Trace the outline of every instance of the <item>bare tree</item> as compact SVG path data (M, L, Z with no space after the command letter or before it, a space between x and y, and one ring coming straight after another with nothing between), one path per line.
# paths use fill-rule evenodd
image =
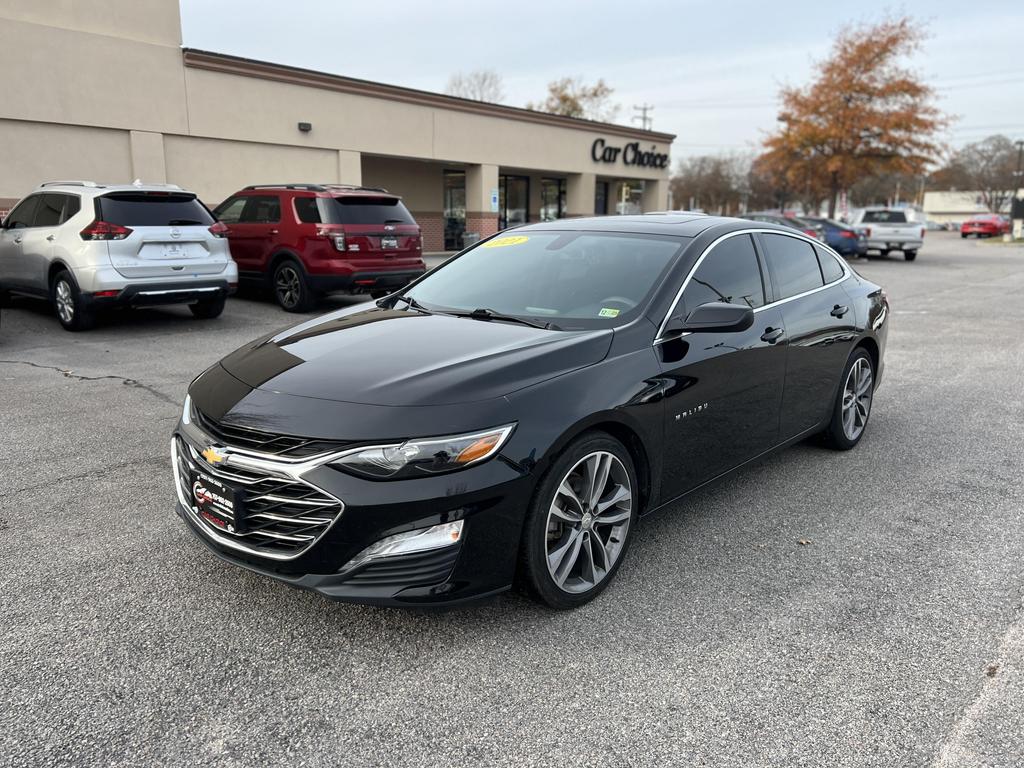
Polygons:
M960 169L973 190L977 190L989 212L1000 213L1013 197L1017 187L1015 172L1017 152L1013 142L1004 135L995 135L975 143L969 144L955 154L951 164Z
M673 199L680 208L699 208L710 213L728 215L741 212L750 194L748 179L751 161L749 155L737 154L722 154L681 159L670 182Z
M588 85L579 77L565 77L549 83L547 99L538 103L531 102L526 105L527 109L578 118L607 122L613 122L621 108L620 104L611 103L611 95L615 91L600 78L594 85Z
M505 99L502 77L492 69L481 69L465 73L454 73L449 79L446 89L447 94L463 98L492 103L499 103Z

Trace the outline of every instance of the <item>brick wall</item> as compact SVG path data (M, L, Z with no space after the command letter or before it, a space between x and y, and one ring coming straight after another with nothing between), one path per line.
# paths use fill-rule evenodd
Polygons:
M481 239L494 234L498 231L498 213L473 213L467 212L466 217L466 232L478 232Z
M441 212L418 212L414 211L413 215L422 230L423 246L423 251L444 251L444 220Z

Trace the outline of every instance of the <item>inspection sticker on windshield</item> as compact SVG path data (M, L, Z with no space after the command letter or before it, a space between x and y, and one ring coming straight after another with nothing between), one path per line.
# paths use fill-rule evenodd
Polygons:
M620 309L608 308L602 308L599 313L599 316L602 317L612 318L617 317L620 313Z
M520 236L507 236L494 239L489 241L484 244L485 248L512 246L521 244L529 240L528 236L518 235Z

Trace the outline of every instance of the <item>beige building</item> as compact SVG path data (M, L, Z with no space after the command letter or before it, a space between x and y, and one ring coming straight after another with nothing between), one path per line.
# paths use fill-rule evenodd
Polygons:
M6 154L0 181L0 208L6 208L45 179L89 179L101 182L171 182L195 191L211 207L243 186L256 183L339 182L383 187L402 195L424 229L426 250L460 248L463 231L489 234L505 226L551 218L666 208L672 135L495 105L182 47L178 0L0 0L0 65L8 75L0 108L0 138Z

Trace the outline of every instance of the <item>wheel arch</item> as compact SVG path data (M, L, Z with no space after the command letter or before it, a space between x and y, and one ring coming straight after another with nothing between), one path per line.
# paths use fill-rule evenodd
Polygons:
M866 336L857 343L854 349L865 349L871 357L872 367L873 371L877 372L880 360L880 350L877 341L870 336Z
M305 275L306 270L301 258L296 252L288 249L277 249L271 256L268 262L268 268L266 272L268 282L272 281L274 272L281 263L286 260L290 260L295 261Z
M67 271L75 285L78 288L77 280L72 269L63 261L59 259L55 259L49 266L47 272L47 280L46 282L47 290L52 290L52 286L54 279L59 272Z
M552 445L544 457L544 473L548 470L557 457L563 453L570 444L588 432L605 432L623 444L632 459L638 482L641 514L647 509L651 502L653 493L653 471L650 453L638 428L617 414L602 413L594 415L575 424L564 432Z

